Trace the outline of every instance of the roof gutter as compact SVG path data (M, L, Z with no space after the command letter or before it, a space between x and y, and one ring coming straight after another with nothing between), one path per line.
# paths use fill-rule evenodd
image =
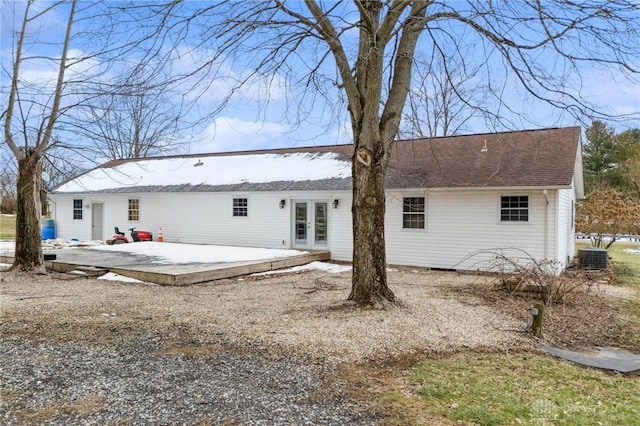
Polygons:
M536 191L540 190L545 191L549 190L574 189L572 184L567 185L553 185L551 186L547 185L543 186L539 185L535 186L485 186L477 187L479 186L459 187L444 187L436 188L424 187L430 191L444 191L448 192L455 191ZM400 190L405 189L411 189L409 188L387 188L390 189L396 189Z

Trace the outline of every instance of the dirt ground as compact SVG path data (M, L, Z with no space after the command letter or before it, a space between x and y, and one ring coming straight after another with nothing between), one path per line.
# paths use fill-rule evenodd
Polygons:
M350 273L331 274L319 271L299 274L271 275L219 281L183 287L172 287L105 281L60 274L32 277L14 273L2 273L2 316L8 324L20 324L20 333L46 333L59 338L106 339L103 328L129 326L136 329L170 330L179 327L192 330L204 341L210 336L220 332L233 337L240 343L247 341L258 342L272 350L294 352L306 357L326 359L337 362L364 362L370 359L400 356L420 350L432 352L448 352L468 348L498 349L521 341L521 334L512 332L526 324L526 309L517 316L506 315L487 306L480 296L482 286L490 282L484 277L413 270L389 273L390 285L399 300L398 306L390 311L361 310L346 302L350 287ZM479 291L455 292L455 288L477 288ZM65 324L64 330L58 330L57 324Z
M103 347L111 350L140 352L135 343L153 341L154 353L168 357L167 363L187 357L212 357L230 349L235 355L294 359L302 364L319 366L324 387L329 382L343 390L331 395L354 402L354 417L345 417L344 422L401 424L407 417L424 424L447 423L440 419L421 419L417 413L394 413L392 404L382 402L386 391L413 392L407 373L417 359L465 351L529 351L541 343L573 348L611 344L640 351L640 326L624 315L625 306L639 304L635 289L613 289L600 277L584 279L589 292L577 291L562 304L546 307L544 339L536 339L524 330L532 301L499 289L495 277L403 268L389 273L390 286L400 302L389 311L361 310L345 301L350 289L350 273L310 272L234 279L183 287L172 287L114 282L63 274L36 276L13 272L0 272L2 341L20 345L22 357L37 357L37 345L70 345L71 354L80 347ZM60 395L49 396L35 406L24 406L26 391L17 383L15 388L2 390L6 413L13 413L9 420L40 410ZM111 394L97 392L89 398L96 407L83 414L52 410L64 425L78 420L99 423ZM229 424L260 424L249 420L260 414L240 410L227 417L222 413L210 422L237 421ZM329 420L297 414L286 421L315 421L328 424L343 424L343 420ZM3 365L3 374L14 374L18 383L21 372L10 371ZM131 419L133 414L121 413L114 418Z

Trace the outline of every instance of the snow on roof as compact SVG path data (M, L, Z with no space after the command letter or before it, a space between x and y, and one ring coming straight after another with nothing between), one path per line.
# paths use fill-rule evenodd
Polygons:
M308 181L337 178L347 178L351 176L351 165L349 161L340 160L337 153L287 153L285 154L264 154L184 157L145 159L125 162L113 167L99 167L65 183L56 189L55 192L80 192L146 186L188 185L229 185L245 183L263 183L283 181Z

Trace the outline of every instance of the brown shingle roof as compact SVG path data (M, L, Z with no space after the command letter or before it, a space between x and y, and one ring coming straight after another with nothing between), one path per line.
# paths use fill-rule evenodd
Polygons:
M580 139L580 127L575 127L545 129L444 137L398 141L394 143L386 177L386 188L463 188L486 187L567 187L571 186ZM352 178L336 178L315 181L255 183L246 183L234 185L171 185L163 187L130 187L96 192L143 192L232 191L327 190L350 189ZM190 158L252 154L281 154L307 152L316 153L334 152L347 161L353 155L353 145L333 145L327 146L276 149L208 154L197 154L165 157L161 158ZM108 169L136 159L126 160L115 160L102 165L101 169Z
M580 127L568 127L469 135L397 141L393 147L386 179L386 188L443 188L555 186L564 187L571 185L580 139ZM301 148L291 148L246 152L253 153L335 152L345 159L352 157L353 145L338 145ZM221 155L240 154L236 152Z
M407 172L411 172L422 181L421 187L438 188L532 186L569 186L572 181L575 163L580 141L580 127L536 130L472 135L395 142L389 167ZM394 186L393 182L389 182L390 187Z

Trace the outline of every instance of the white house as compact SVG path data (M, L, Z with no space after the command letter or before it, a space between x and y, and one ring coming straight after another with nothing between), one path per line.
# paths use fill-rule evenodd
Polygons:
M66 182L52 192L53 215L58 237L99 240L111 239L115 225L122 230L133 227L149 230L156 235L162 227L164 241L277 248L330 249L332 259L350 261L352 254L351 210L351 165L352 145L329 146L147 158L111 161ZM394 143L386 180L386 231L387 257L389 264L465 270L487 269L494 252L501 250L510 256L556 261L560 267L566 266L574 256L574 203L584 195L579 127L572 127L398 141Z

